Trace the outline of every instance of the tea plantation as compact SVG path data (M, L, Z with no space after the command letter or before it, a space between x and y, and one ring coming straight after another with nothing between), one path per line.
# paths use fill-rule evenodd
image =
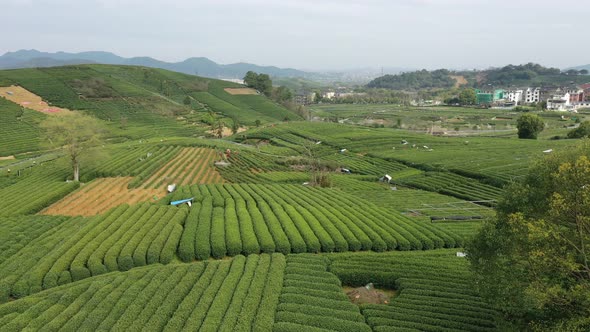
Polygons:
M240 86L233 83L141 67L84 65L0 71L0 87L20 86L52 105L98 118L102 143L93 146L81 164L81 181L72 181L71 161L64 148L47 143L41 124L49 117L67 115L34 110L0 97L0 331L196 331L498 331L502 325L498 312L479 295L466 259L462 255L463 247L486 219L493 218L505 185L525 175L529 163L549 149L566 149L575 142L567 140L518 140L515 136L439 137L408 130L321 122L302 122L298 115L260 95L231 95L223 89ZM248 130L222 139L212 138L210 118L244 124ZM371 282L387 301L356 304L354 295ZM324 186L313 185L312 176L324 178ZM473 116L473 110L461 110L459 116ZM332 105L321 112L333 112L340 109ZM413 122L421 122L418 109ZM176 205L182 199L191 203Z

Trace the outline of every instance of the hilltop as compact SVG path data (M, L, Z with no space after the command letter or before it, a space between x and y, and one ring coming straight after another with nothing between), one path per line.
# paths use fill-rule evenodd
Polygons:
M423 70L393 75L385 75L377 78L367 84L368 88L379 88L414 91L422 89L447 89L459 85L475 87L502 86L506 87L515 86L556 86L574 83L580 84L590 81L590 76L542 66L538 64L529 63L522 65L509 65L499 68L493 68L484 70L460 71L453 71L445 69L440 69L432 71ZM580 66L579 70L584 69Z

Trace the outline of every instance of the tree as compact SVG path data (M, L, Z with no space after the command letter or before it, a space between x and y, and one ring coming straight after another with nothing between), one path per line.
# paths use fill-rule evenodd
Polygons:
M73 172L73 181L79 181L81 161L86 157L88 150L101 144L100 135L102 130L98 121L95 118L75 112L67 115L50 116L39 125L43 131L44 137L53 147L59 148L65 151L69 158Z
M536 139L538 135L544 128L545 124L541 118L537 114L526 113L519 117L517 120L518 137L522 139Z
M257 80L257 90L263 93L265 96L270 97L272 93L272 82L268 74L259 74Z
M548 156L534 164L523 182L514 184L507 188L504 196L497 206L497 218L487 222L467 246L467 256L475 273L477 283L480 293L499 309L509 321L516 324L518 330L587 331L590 327L590 140L584 140L575 148Z
M186 96L183 101L184 105L185 105L189 106L191 103L191 98L188 96Z
M245 76L244 78L244 82L246 86L250 87L255 88L257 84L258 75L254 72L252 71L248 71Z
M575 138L590 137L590 121L584 121L576 128L567 133L567 137L570 138Z
M588 75L589 71L587 69L583 69L579 71L579 74L584 75Z
M314 95L314 99L313 101L317 103L321 103L323 100L322 94L321 91L315 91Z
M240 126L237 118L233 117L235 118L232 118L232 124L231 131L232 129L232 134L236 134L238 131Z
M477 96L474 89L468 88L467 89L463 89L459 94L458 98L459 104L464 105L472 105L476 104L477 100Z
M225 124L222 120L218 120L213 124L212 129L212 130L217 138L223 138L224 128L225 128Z
M261 92L268 97L270 97L272 93L272 82L268 74L258 74L249 70L244 77L244 83L249 87L257 90Z
M285 103L291 100L292 100L293 96L292 93L289 88L288 88L284 86L281 86L273 90L272 99L279 103Z

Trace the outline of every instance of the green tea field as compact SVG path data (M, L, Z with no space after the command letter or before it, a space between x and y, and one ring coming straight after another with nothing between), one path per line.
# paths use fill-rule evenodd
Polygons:
M319 105L314 111L319 116L354 119L343 123L304 121L299 115L255 92L239 93L239 84L144 67L97 65L71 66L0 71L0 87L20 86L50 105L94 118L97 131L83 142L56 144L47 138L47 118L56 117L0 97L0 269L0 331L273 331L278 332L379 331L502 331L503 320L497 309L480 295L463 249L486 220L494 219L507 185L526 176L530 164L552 151L568 150L576 141L543 136L536 140L518 140L509 119L494 131L466 136L435 136L415 129L431 124L434 114L465 128L505 115L492 110L415 108L412 112L383 105ZM248 130L223 138L213 138L210 119L240 122ZM393 124L400 117L402 128L370 126L363 122L369 114L382 115ZM80 144L79 181L74 177L74 144Z

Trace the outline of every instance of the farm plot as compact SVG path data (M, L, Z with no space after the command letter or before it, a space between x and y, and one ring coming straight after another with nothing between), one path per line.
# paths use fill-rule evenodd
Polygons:
M231 260L203 262L170 266L155 266L108 274L62 286L21 299L0 305L0 330L6 331L29 330L59 330L66 331L89 330L137 331L141 330L160 331L178 331L183 330L198 331L269 331L272 326L285 271L285 257L279 254L267 255L237 256Z
M451 173L445 172L427 172L419 175L402 178L396 181L398 183L425 190L452 196L471 201L478 201L484 205L494 206L504 190L496 187L484 184L476 180Z
M280 294L273 331L277 332L298 331L351 331L370 332L371 328L366 323L357 306L351 303L347 297L342 291L340 281L335 275L327 271L327 261L325 257L308 255L288 255L284 278L283 287Z
M45 116L35 111L20 108L19 106L4 99L0 98L0 122L2 125L2 129L0 132L0 157L9 156L14 154L39 150L39 133L38 124L43 120Z
M0 216L9 216L35 213L52 204L79 187L79 183L63 181L67 177L68 171L55 166L51 163L44 163L22 171L22 175L20 177L14 174L2 177L0 184ZM2 185L3 181L7 185Z
M10 86L8 87L0 87L0 96L1 96L23 107L47 114L66 114L72 112L67 109L54 106L51 106L46 102L39 96L19 86Z
M177 155L177 156L164 165L150 176L146 178L141 187L146 188L156 188L165 189L167 185L172 184L182 185L216 183L223 183L223 179L219 173L213 165L213 163L217 156L215 150L207 148L183 148Z
M396 212L388 211L341 191L327 190L290 185L278 185L226 184L183 187L162 202L194 196L195 201L187 218L179 247L179 257L186 262L196 259L218 258L240 254L251 254L261 252L301 253L306 252L335 252L365 250L375 251L425 249L462 246L462 238L454 233L445 231L430 223L414 221Z
M81 182L89 181L98 177L106 177L133 176L137 178L132 181L133 185L130 182L130 187L135 187L163 165L173 158L180 152L182 148L178 146L162 146L143 144L127 147L113 149L109 158L93 168L86 170L81 176Z
M493 208L460 199L450 196L428 191L403 188L398 188L398 190L365 190L361 189L349 192L358 197L366 199L379 206L388 209L395 209L412 218L423 219L437 223L437 227L447 229L466 238L473 236L481 226L484 219L494 218L496 212Z
M0 217L0 264L23 248L27 244L42 234L51 230L69 218L61 217L39 216L35 217L27 216L17 216L15 217Z
M338 277L344 285L357 287L372 283L377 287L399 289L399 296L393 298L388 305L372 304L361 305L361 311L367 322L374 331L406 330L419 331L496 331L495 322L499 316L496 311L478 295L471 282L469 266L464 257L456 257L456 250L435 250L423 252L353 253L329 255L330 271Z
M224 91L230 94L231 95L257 95L258 93L255 89L249 88L224 88Z
M63 284L112 271L125 271L134 267L158 263L167 264L174 259L187 213L186 208L152 205L145 203L132 206L122 205L100 216L92 218L75 217L53 228L51 232L45 232L30 242L0 265L0 302L6 301L9 296L18 298Z
M89 216L91 216L106 212L110 209L123 204L133 204L158 199L166 193L163 189L148 189L142 188L128 189L128 184L132 181L133 177L119 177L115 178L102 178L94 180L40 212L40 214L47 215Z

